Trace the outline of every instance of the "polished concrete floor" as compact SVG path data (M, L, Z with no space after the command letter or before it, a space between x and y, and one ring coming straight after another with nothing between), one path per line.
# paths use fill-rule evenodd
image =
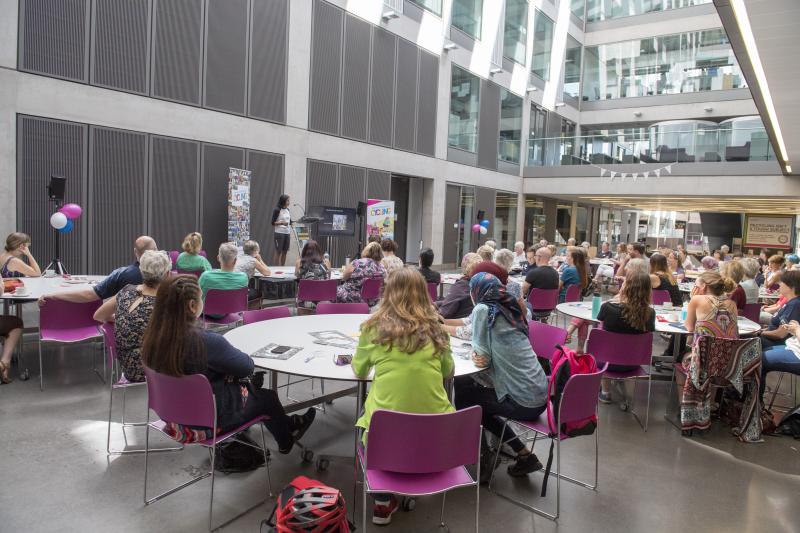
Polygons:
M482 488L480 492L481 531L510 533L535 531L598 532L682 531L800 532L800 442L784 437L768 437L760 444L740 444L718 421L707 433L687 439L663 418L668 383L654 383L649 432L644 433L632 416L613 405L600 406L600 448L599 487L594 491L562 482L561 516L557 523L529 514ZM45 351L45 391L39 392L34 341L28 340L26 349L33 379L0 386L0 472L3 489L0 493L0 532L105 531L203 531L206 527L210 481L204 480L145 508L142 501L144 457L140 455L106 456L108 390L91 370L92 348L49 349ZM316 472L313 465L303 463L297 450L286 456L273 455L271 470L273 489L279 489L298 473L312 476L341 489L352 506L353 474L352 462L354 398L342 398L321 413L303 441L318 453L337 455L326 472ZM263 469L243 475L219 476L215 486L215 521L221 522L264 498L265 481ZM192 446L185 451L151 455L150 495L181 482L208 465L208 454ZM414 512L398 512L388 531L437 531L441 497L419 498ZM445 519L452 532L474 531L475 491L464 489L448 495ZM593 472L593 437L585 437L563 444L564 473L590 480ZM513 482L500 467L498 488L538 505L553 508L556 488L552 477L547 499L538 498L541 472ZM224 531L258 531L260 522L273 508L269 501L228 525ZM141 390L128 395L128 418L143 418L144 396ZM143 443L143 428L126 429L129 448ZM125 446L120 425L112 425L112 446ZM312 392L306 384L292 387L292 397L303 398ZM536 451L544 461L548 448L540 440ZM644 388L640 387L636 407L643 410ZM155 446L169 445L163 439L155 438Z

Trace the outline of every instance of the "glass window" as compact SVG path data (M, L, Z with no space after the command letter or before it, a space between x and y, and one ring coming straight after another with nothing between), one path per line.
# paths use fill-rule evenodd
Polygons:
M543 80L549 80L550 63L550 59L553 40L553 21L537 9L535 14L534 29L533 54L531 72Z
M480 39L481 35L481 27L483 0L454 0L452 10L452 25L476 39Z
M407 0L412 3L417 5L441 17L442 7L442 0Z
M501 87L501 106L500 125L498 147L498 159L514 163L520 163L520 151L523 105L523 99Z
M490 231L493 231L493 236L498 245L498 248L505 248L513 250L516 232L517 206L517 194L497 191L496 196L494 227L490 226Z
M724 30L720 28L680 34L654 37L639 40L608 44L595 47L586 47L584 58L583 100L598 100L666 94L673 94L715 90L742 88L747 86Z
M477 249L477 243L473 243L473 239L480 240L478 235L474 234L471 230L473 224L476 219L475 207L474 188L469 186L461 186L460 214L459 238L457 258L460 258L468 252Z
M525 64L525 60L527 36L528 0L507 0L505 10L504 35L504 56L520 64Z
M531 195L525 195L525 240L528 245L535 245L541 240L546 238L546 217L544 213L544 205L542 199Z
M454 147L472 152L476 152L480 88L480 81L478 77L454 65L452 69L451 95L449 120L448 141L449 145Z
M532 104L530 112L529 148L528 157L528 165L540 166L544 164L544 139L546 136L546 124L547 110Z
M585 0L571 0L570 7L572 13L577 17L583 21L584 16L584 12Z
M657 11L661 11L682 8L697 5L711 3L713 0L587 0L587 18L588 22L638 15Z
M565 53L564 82L564 93L574 98L579 98L581 63L581 44L571 36L568 35L567 46Z

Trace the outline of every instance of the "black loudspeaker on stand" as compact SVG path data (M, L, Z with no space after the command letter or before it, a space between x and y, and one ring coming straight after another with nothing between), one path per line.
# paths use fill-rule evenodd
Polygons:
M360 257L361 252L365 246L364 237L364 220L366 215L367 209L367 203L359 201L357 205L356 213L358 220L358 237L357 248L356 252L352 257L356 258Z
M51 175L48 187L48 200L54 204L56 213L62 207L65 194L66 178L53 175ZM60 259L60 243L61 233L58 229L53 229L54 233L55 255L45 270L53 270L60 275L68 274L67 270Z

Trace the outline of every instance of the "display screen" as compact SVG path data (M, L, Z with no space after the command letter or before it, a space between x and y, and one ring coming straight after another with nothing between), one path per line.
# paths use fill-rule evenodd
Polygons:
M331 207L316 207L309 210L316 216L321 219L317 225L318 233L319 237L336 236L354 236L356 224L356 209Z

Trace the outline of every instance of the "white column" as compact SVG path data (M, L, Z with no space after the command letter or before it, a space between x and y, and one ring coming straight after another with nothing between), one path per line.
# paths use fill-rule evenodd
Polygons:
M293 0L290 4L289 29L289 64L287 76L287 125L305 129L308 125L309 90L311 57L311 24L313 12L311 0Z
M0 83L0 235L4 236L16 230L16 144L16 111L17 89L16 83ZM0 0L0 13L4 13L0 20L0 68L16 69L17 57L18 0Z

